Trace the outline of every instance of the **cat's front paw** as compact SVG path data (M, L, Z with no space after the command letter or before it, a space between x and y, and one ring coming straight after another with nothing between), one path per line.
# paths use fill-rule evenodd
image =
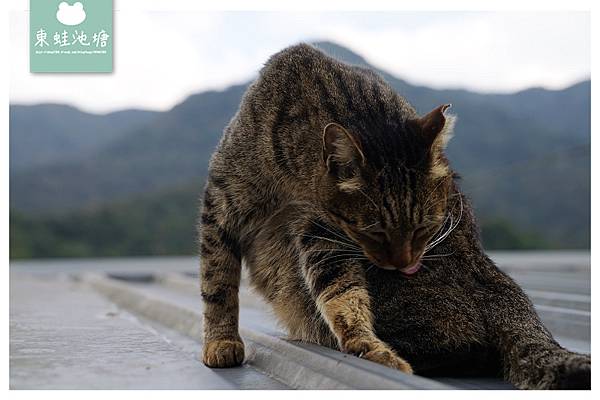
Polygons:
M377 339L365 338L355 338L346 342L343 347L343 351L374 362L393 368L397 369L405 373L412 374L413 372L412 368L409 363L397 355L389 346Z
M237 339L233 340L217 340L206 342L203 351L203 360L204 364L212 368L226 368L241 365L244 359L244 345L242 341Z

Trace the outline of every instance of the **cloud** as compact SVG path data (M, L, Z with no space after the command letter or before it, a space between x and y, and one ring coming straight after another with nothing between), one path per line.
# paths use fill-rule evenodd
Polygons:
M86 13L83 6L81 2L77 2L70 6L67 2L62 2L59 4L59 8L56 14L57 19L61 24L72 26L81 24L86 18Z
M29 33L28 13L22 10L11 12L10 19L10 99L11 103L66 102L90 111L102 112L131 107L166 110L190 94L209 89L219 89L253 78L271 54L290 44L303 40L327 39L339 42L362 55L374 65L410 82L438 88L459 87L480 91L503 92L519 90L533 86L562 88L590 75L590 21L587 13L402 13L226 12L192 12L170 11L144 12L132 8L115 12L113 34L117 44L114 49L114 73L108 74L29 74L29 48L22 43Z

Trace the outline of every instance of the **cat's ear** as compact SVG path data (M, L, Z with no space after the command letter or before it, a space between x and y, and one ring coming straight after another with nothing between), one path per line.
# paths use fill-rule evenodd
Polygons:
M451 106L451 104L445 104L440 106L439 106L421 118L409 121L412 125L416 127L425 140L428 145L439 151L443 150L446 146L452 135L454 124L456 119L454 115L447 115L446 112Z
M361 145L360 140L354 135L349 132L343 127L336 123L330 123L325 126L323 133L323 143L322 156L328 171L332 171L334 165L345 166L355 163L365 165L366 161Z
M452 106L449 104L445 104L436 108L421 118L410 120L409 123L416 129L418 134L422 136L426 145L430 160L430 174L434 179L448 177L451 173L447 160L443 154L448 142L452 136L454 125L456 121L456 116L446 114L446 111Z

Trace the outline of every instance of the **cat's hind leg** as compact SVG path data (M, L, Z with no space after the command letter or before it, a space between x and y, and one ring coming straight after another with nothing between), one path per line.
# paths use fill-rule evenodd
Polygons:
M481 307L485 310L490 339L496 346L500 354L505 378L516 386L523 389L589 389L591 385L591 360L589 355L575 353L562 348L553 338L541 322L528 298L514 281L494 267L489 267L479 278L485 290L475 294L481 299Z
M210 367L232 367L242 364L244 357L244 345L238 332L239 302L238 295L241 273L241 254L239 242L228 221L227 211L218 191L213 188L209 182L205 191L199 227L200 232L201 292L204 305L203 323L204 333L203 362Z

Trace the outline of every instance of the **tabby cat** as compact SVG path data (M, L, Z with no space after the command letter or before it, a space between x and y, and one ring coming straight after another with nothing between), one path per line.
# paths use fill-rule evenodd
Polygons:
M204 303L204 363L211 367L232 367L244 362L244 346L238 332L238 293L242 261L247 267L252 285L266 298L292 339L325 345L405 372L423 375L498 374L519 388L590 388L591 356L574 353L560 347L540 321L527 297L515 282L495 266L482 249L472 210L457 184L457 179L443 152L453 127L454 116L448 115L445 104L422 117L377 74L368 69L342 63L303 43L273 55L245 94L239 110L227 127L211 162L200 218L201 290Z

